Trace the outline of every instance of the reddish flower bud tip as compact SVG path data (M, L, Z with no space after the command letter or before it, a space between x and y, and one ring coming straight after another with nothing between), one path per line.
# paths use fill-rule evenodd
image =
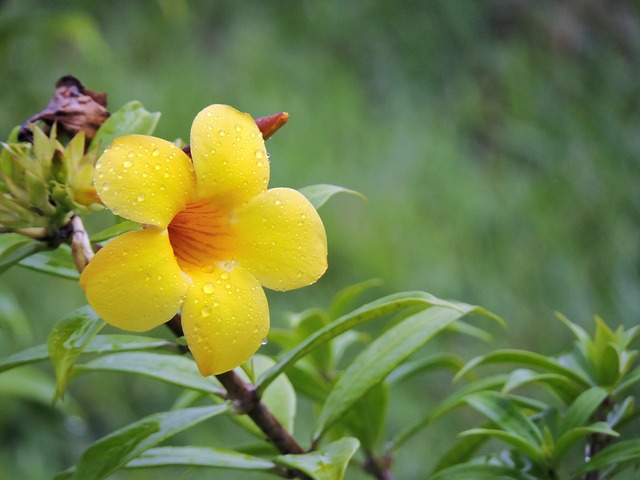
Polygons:
M288 112L282 112L266 117L261 117L255 120L255 121L259 128L262 133L264 140L266 140L271 137L274 133L287 123L289 116Z

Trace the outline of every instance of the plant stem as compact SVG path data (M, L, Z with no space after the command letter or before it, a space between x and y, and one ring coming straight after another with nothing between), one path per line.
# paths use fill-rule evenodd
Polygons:
M365 454L366 458L364 463L361 468L378 480L395 480L389 469L392 461L391 455L375 456L371 451L366 451Z

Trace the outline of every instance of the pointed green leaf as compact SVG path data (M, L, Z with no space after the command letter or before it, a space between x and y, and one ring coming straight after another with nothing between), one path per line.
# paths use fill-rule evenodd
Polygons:
M94 148L100 145L103 148L108 147L115 138L130 134L139 134L148 135L152 134L159 120L160 116L159 112L152 113L145 110L140 102L136 101L131 101L123 106L112 114L101 126L97 132L90 145L90 149Z
M91 235L91 242L102 242L110 239L133 230L138 230L142 228L140 224L129 220L124 220L95 234Z
M575 400L569 407L559 425L558 430L558 437L573 429L584 426L591 423L591 419L598 408L607 397L608 393L605 389L598 387L594 387L585 391L579 396Z
M545 464L543 455L541 449L527 439L515 433L497 429L474 428L463 432L459 435L465 436L478 435L493 438L504 442L513 447L529 458L535 463L539 465L543 465Z
M591 425L578 427L570 429L558 438L553 452L555 462L557 463L568 449L576 442L589 435L596 434L606 435L614 437L619 437L619 434L615 431L605 422L596 422Z
M456 376L456 380L472 369L481 365L492 364L519 364L528 367L562 375L574 382L581 387L590 387L590 380L570 369L562 365L552 358L539 354L523 350L504 349L492 352L486 355L476 357L469 361L461 371Z
M397 368L388 376L387 380L390 385L399 383L416 375L444 369L450 370L455 372L464 366L464 362L459 356L448 353L434 354L417 361L404 363Z
M143 452L176 434L208 419L226 412L230 407L226 405L185 409L168 412L153 414L108 435L92 444L81 456L76 466L73 478L77 480L83 480L87 479L100 480L105 478L139 456Z
M510 433L521 437L530 444L533 449L540 450L540 446L543 442L543 436L539 429L515 404L509 397L504 397L495 392L481 392L468 396L464 400L466 403L495 423L497 426ZM540 458L542 458L542 453L540 452Z
M54 365L57 385L56 398L62 398L74 363L87 345L105 325L105 324L89 306L85 306L78 309L57 323L49 334L47 342L49 355Z
M429 477L430 480L534 480L537 478L528 475L515 468L504 466L488 464L478 464L468 463L451 467L440 471L436 474Z
M359 443L357 439L347 437L327 445L316 451L298 455L282 455L274 458L274 462L285 467L296 469L305 473L315 480L339 480L343 479L346 469L351 458L359 447Z
M357 191L334 185L328 184L317 184L300 188L299 192L303 194L312 204L317 210L322 206L333 196L338 193L345 193L357 196L366 201L366 197Z
M11 355L5 358L0 361L0 373L20 366L47 360L49 356L47 345L42 344L37 346L31 347Z
M189 447L161 447L151 448L127 464L124 468L128 469L141 468L153 468L174 466L219 468L256 471L272 470L276 467L274 463L264 459L230 450L212 448L188 446Z
M393 439L391 443L392 448L397 448L422 429L441 416L450 411L460 406L463 402L465 397L475 393L502 387L508 376L505 374L500 374L482 379L465 386L444 399L434 408L430 410L415 422L403 428Z
M192 359L181 356L147 352L130 352L125 353L116 353L100 357L85 364L77 365L74 369L74 374L98 371L124 372L138 374L183 387L218 395L222 395L222 390L218 382L212 377L203 377L199 372L195 363Z
M442 470L468 462L479 449L483 445L489 440L489 437L477 435L462 436L447 450L445 454L441 456L432 471L432 475ZM494 422L485 422L482 426L485 428L495 427Z
M462 310L436 306L428 308L409 317L380 336L355 359L339 379L326 400L319 416L313 438L317 440L337 420L359 399L376 384L384 380L389 373L412 354L420 348L451 323L457 320L467 313L477 310L477 307L466 305Z
M22 235L14 233L5 233L0 235L0 273L29 256L49 248L46 243L26 237Z
M348 313L351 309L355 308L355 303L361 296L366 291L381 285L382 281L378 279L372 279L360 283L348 286L337 293L331 303L329 310L329 316L333 319Z
M113 335L99 335L92 339L89 344L85 347L82 353L103 353L158 349L162 348L177 351L177 345L173 343L163 339L122 334L117 334ZM0 361L0 372L28 364L48 360L49 356L48 345L42 344L21 351L11 355Z
M577 385L565 376L553 373L540 373L527 369L516 369L510 375L502 390L502 394L509 393L517 389L530 384L541 384L552 390L565 404L569 404L580 394L580 390Z
M40 252L30 256L20 261L19 265L26 268L64 278L74 280L78 280L80 276L72 257L70 247L65 244L61 244L57 249Z
M594 470L604 469L615 465L619 469L632 465L636 465L640 463L640 439L634 439L617 442L607 447L596 455L577 472L581 474Z
M275 365L262 374L257 384L259 395L278 376L298 360L343 333L371 320L395 313L409 307L439 305L457 308L455 305L424 292L406 292L398 294L390 295L367 304L337 319L313 334L287 354Z
M344 419L344 423L354 436L358 438L366 451L376 451L382 439L387 418L388 396L388 387L385 382L380 382L367 392L363 397L358 400L348 412Z

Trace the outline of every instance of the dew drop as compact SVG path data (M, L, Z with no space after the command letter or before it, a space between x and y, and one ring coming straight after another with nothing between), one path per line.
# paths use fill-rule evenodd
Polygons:
M255 151L255 155L257 159L261 159L264 158L264 154L263 150L259 149Z
M125 160L123 163L123 167L126 168L130 168L133 164L130 160Z
M159 149L157 148L155 149L154 149L151 155L154 157L157 157L160 153Z
M208 282L203 285L202 289L205 294L211 294L213 293L215 288L213 283L209 282Z
M261 345L264 346L268 344L268 339L266 337L261 341Z
M275 201L275 205L281 205L282 202L278 197Z
M143 193L139 195L137 199L138 202L143 202L145 198L145 194Z
M206 114L207 117L212 117L212 113L211 111L207 111Z
M260 161L258 161L257 164L258 167L262 167L263 165L264 164Z
M206 306L201 309L201 314L203 317L207 317L211 315L211 307L207 306Z
M235 127L235 129L237 132L241 132L243 128L241 125L237 124Z
M110 184L108 183L104 183L102 187L102 189L105 193L106 192L110 190Z
M229 273L225 271L225 272L222 273L220 278L223 280L225 280L229 279Z
M136 152L129 152L127 156L129 157L127 158L134 158L136 154L134 153Z
M220 303L218 301L214 301L213 303L213 307L215 308L219 307Z
M225 135L225 131L224 129L220 129L219 131L219 135L222 137L226 136Z

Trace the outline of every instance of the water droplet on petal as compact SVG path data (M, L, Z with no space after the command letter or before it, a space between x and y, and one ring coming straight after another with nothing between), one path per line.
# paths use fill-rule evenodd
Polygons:
M104 183L102 187L102 189L105 193L106 192L110 190L110 184L108 183Z
M262 159L264 157L264 153L263 150L259 149L255 151L255 155L257 159Z
M157 148L155 149L154 149L151 155L154 157L157 157L160 153L159 149Z
M275 200L275 204L277 205L281 205L282 201L278 198Z
M145 194L143 193L139 195L137 199L139 203L140 202L143 202L145 198Z
M214 291L214 284L210 282L208 282L203 285L202 289L205 294L212 294Z
M225 131L224 129L220 129L219 131L219 135L222 137L225 136Z
M225 271L221 274L221 279L225 280L229 279L229 273Z
M207 111L206 114L207 117L212 117L212 113L211 111Z
M264 346L268 344L268 339L266 337L261 341L261 345Z
M130 160L125 160L123 163L123 167L126 168L130 168L133 164Z
M211 307L207 306L206 306L201 309L201 314L203 317L207 317L211 315Z

